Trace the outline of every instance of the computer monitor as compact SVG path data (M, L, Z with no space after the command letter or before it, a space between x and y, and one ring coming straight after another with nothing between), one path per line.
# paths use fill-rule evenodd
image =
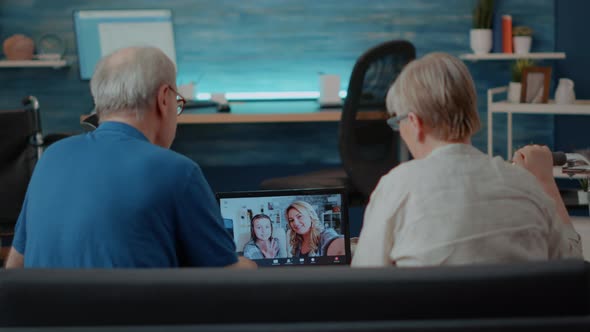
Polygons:
M81 80L90 80L100 58L120 48L132 46L152 46L160 48L176 65L176 57L172 19L172 14L170 10L160 9L162 10L82 10L74 12L74 23L76 35L80 73Z
M311 189L232 192L218 193L217 197L226 228L233 237L238 254L253 260L260 266L345 265L350 263L350 241L348 227L348 210L345 191L339 187L335 189Z

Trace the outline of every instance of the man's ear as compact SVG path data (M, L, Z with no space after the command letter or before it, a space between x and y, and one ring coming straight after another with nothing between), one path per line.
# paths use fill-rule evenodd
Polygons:
M413 132L415 136L415 139L419 142L423 142L425 139L425 126L423 121L419 116L412 112L411 111L408 115L408 120L413 128Z
M167 95L169 92L170 87L167 85L161 85L158 90L156 101L156 112L158 116L159 117L163 117L167 115L168 104L168 100Z

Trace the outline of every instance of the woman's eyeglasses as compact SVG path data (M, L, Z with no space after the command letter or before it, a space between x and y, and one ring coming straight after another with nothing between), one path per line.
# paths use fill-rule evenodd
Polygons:
M179 115L183 112L185 104L186 104L186 99L183 97L175 90L171 87L170 86L170 90L176 94L176 98L177 106L176 111L177 109L177 115Z
M395 131L399 131L400 129L400 122L406 118L407 118L409 113L401 115L392 117L387 120L387 124Z

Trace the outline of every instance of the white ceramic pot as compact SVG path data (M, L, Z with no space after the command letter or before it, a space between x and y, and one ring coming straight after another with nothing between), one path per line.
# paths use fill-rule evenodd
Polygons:
M580 190L577 192L578 196L578 204L581 205L585 205L589 204L589 200L588 202L589 196L589 192L581 190Z
M508 92L508 101L512 103L520 103L521 99L521 91L522 87L521 83L517 82L511 82L509 83Z
M196 99L196 83L191 81L192 82L190 82L186 84L178 85L178 92L180 95L188 100L191 100Z
M532 37L530 36L514 36L513 39L514 54L526 54L530 53L532 42Z
M492 48L492 29L470 29L470 44L471 48L475 54L486 54L490 52Z
M555 93L555 104L575 104L575 99L574 84L572 80L565 78L561 78Z

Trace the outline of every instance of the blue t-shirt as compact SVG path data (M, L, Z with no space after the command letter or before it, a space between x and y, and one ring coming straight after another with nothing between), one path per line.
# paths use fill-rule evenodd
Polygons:
M24 256L25 267L172 267L184 265L193 266L225 266L237 262L235 245L228 232L224 229L222 217L214 196L198 165L191 160L173 151L151 144L141 132L125 123L106 122L93 132L61 140L47 149L35 168L16 227L13 247Z

